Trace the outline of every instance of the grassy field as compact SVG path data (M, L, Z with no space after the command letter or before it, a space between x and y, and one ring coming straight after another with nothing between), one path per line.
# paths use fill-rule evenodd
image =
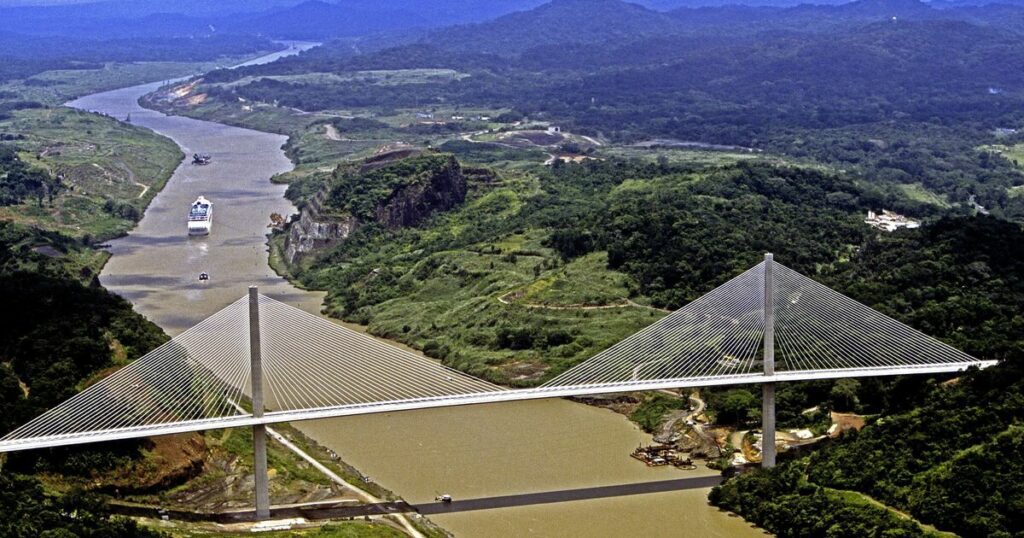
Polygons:
M663 162L674 165L678 164L702 167L719 167L730 166L740 162L751 161L765 162L781 166L795 166L827 172L836 172L833 168L819 162L798 159L777 154L736 151L660 147L650 148L632 146L606 145L597 148L593 155L599 157L609 157L635 159L647 162Z
M978 149L992 152L1002 156L1011 161L1016 166L1019 168L1024 168L1024 143L1009 146L1005 145L994 145L984 146Z
M1021 170L1024 170L1024 142L1012 145L995 144L983 146L977 149L981 151L987 151L1001 156L1009 160L1016 167ZM1024 195L1024 186L1015 186L1007 189L1007 193L1010 198L1016 198Z
M63 176L63 190L51 201L40 205L33 201L14 206L0 207L0 218L64 233L79 238L88 235L99 241L121 235L131 229L151 200L164 185L183 156L175 143L148 130L121 123L111 118L65 108L21 110L11 118L0 122L0 133L17 139L5 143L17 147L23 160L47 170L54 176Z
M367 325L371 333L407 344L456 368L493 381L518 386L532 385L603 349L665 315L661 311L626 303L636 285L626 275L607 269L606 254L599 251L567 263L553 250L543 245L551 230L530 228L494 234L490 240L475 240L481 229L516 220L539 185L534 175L506 171L492 183L475 186L468 202L459 209L436 217L429 225L407 230L373 245L372 251L356 259L356 266L319 263L312 267L303 264L289 269L299 274L301 283L317 289L339 290L337 280L357 275L351 289L369 298L385 296L351 314L343 311L343 302L335 295L326 300L329 314ZM427 254L415 245L427 243L460 244L464 245ZM511 346L501 339L516 339Z
M946 196L938 194L929 190L920 183L911 183L909 184L901 184L897 185L901 192L908 198L912 200L944 208L948 208L952 207Z
M258 79L267 79L291 83L316 84L334 84L355 81L380 85L393 85L416 84L447 82L468 77L470 75L451 69L423 69L375 70L342 73L314 72L291 75L262 75ZM236 81L216 85L226 87L234 87L246 85L256 81L257 77L245 77Z
M547 270L537 269L554 263L557 258L549 251L506 250L500 247L500 251L483 253L464 250L437 253L411 266L403 266L397 255L390 266L404 273L399 278L398 287L407 291L398 297L367 308L362 313L371 333L400 341L444 359L446 364L487 379L512 385L531 385L584 357L589 356L660 318L664 313L640 307L596 309L578 308L583 303L594 306L622 303L626 298L625 277L594 262L604 255ZM531 341L512 345L513 349L497 345L498 338L521 338ZM538 338L547 338L549 350L536 349L532 341ZM501 336L504 329L518 332L511 336ZM517 237L508 237L504 244L515 244ZM597 289L586 289L586 283L598 283ZM581 278L572 283L573 274ZM490 245L476 245L482 250Z
M737 162L751 160L762 160L766 158L764 154L740 152L714 151L691 149L656 148L652 149L624 146L605 146L598 151L599 155L624 158L638 159L655 163L659 159L664 159L673 164L694 164L704 166L721 166L733 164Z
M574 306L614 306L623 303L631 293L630 286L633 282L627 275L607 269L607 252L597 252L580 257L557 269L547 272L544 278L539 278L522 289L518 301L522 304L556 308Z

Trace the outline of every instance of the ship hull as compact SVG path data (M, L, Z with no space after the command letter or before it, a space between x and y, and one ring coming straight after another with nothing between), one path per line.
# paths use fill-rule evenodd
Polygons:
M212 220L213 204L201 196L193 203L190 211L187 229L189 236L204 236L210 233L212 226Z
M209 235L211 230L212 224L207 223L203 223L203 225L199 226L190 225L188 228L188 236L204 236Z

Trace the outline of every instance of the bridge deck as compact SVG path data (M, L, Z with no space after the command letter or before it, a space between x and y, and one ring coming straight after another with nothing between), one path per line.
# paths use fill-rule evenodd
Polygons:
M603 394L688 387L722 386L805 380L922 374L953 373L976 367L982 368L994 365L996 361L974 361L955 364L853 369L840 371L828 370L818 371L780 372L770 376L755 374L615 383L598 386L593 385L548 387L514 390L497 390L490 392L364 404L356 404L301 410L266 412L263 417L255 418L251 414L126 428L116 430L35 437L0 441L0 452L6 452L163 435L204 430L289 422L444 407Z
M0 452L204 430L418 409L671 388L774 383L788 381L955 372L990 365L876 311L773 261L769 254L764 261L694 301L536 388L510 391L255 293L229 306L151 352L0 439ZM249 413L252 401L265 413ZM253 397L252 384L263 390Z

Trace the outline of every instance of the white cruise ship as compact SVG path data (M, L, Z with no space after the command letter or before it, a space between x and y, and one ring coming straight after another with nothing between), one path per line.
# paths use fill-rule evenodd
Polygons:
M199 196L191 207L188 218L188 232L190 236L195 235L208 235L212 227L212 220L213 204L202 196Z

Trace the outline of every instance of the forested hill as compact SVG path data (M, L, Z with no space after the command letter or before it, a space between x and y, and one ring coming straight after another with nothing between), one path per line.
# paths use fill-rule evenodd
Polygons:
M1011 2L983 5L913 0L873 0L801 2L795 1L750 0L742 3L730 2L671 0L554 0L546 4L543 0L397 0L383 3L370 0L270 0L254 2L189 2L100 2L78 5L0 7L0 33L84 39L101 39L243 35L268 36L283 39L363 39L370 36L395 43L425 36L431 42L462 51L483 50L511 56L536 45L570 42L603 42L609 39L631 40L638 36L723 33L733 37L781 28L806 31L832 31L845 25L863 24L896 18L908 20L963 20L1018 30L1024 29L1024 6Z
M133 360L167 339L160 329L134 312L129 302L102 289L94 282L95 264L78 262L92 258L83 245L57 233L44 232L7 222L0 222L0 295L14 316L8 316L0 331L0 404L5 411L0 421L0 431L6 432L40 414L77 392L80 383L104 369Z
M428 35L425 41L448 49L492 53L502 55L514 55L539 45L625 41L633 41L640 37L678 33L681 28L677 21L665 14L619 0L554 0L530 11L512 13L488 22L439 30Z
M622 143L658 137L751 147L832 164L870 182L918 184L956 205L975 195L979 203L1007 217L1024 217L1024 197L1009 196L1010 189L1024 182L1024 176L1012 162L980 149L993 143L1012 144L1024 138L1019 132L997 140L996 129L1020 127L1024 121L1024 72L1014 66L1024 65L1024 41L1011 31L959 21L889 21L851 27L829 34L776 32L736 39L677 36L647 37L629 43L613 40L595 44L537 46L511 59L478 52L457 52L432 44L418 44L353 56L350 47L330 46L272 64L209 74L200 90L229 102L241 98L311 111L362 108L433 108L456 102L459 106L509 109L508 122L526 118L554 121L572 131ZM392 85L359 75L364 71L444 67L470 76ZM297 76L317 73L345 74L344 80ZM223 85L244 78L243 84Z
M780 418L798 423L802 410L819 405L883 416L860 432L768 473L755 473L727 483L711 500L782 536L922 536L919 526L874 504L872 498L964 536L1011 535L1024 529L1015 509L1022 502L1017 480L1024 477L1024 443L1018 423L1024 416L1024 266L1024 230L1018 225L990 217L946 217L918 229L886 233L873 231L860 222L861 210L879 202L878 195L840 177L809 170L756 163L709 169L611 161L557 166L531 181L475 179L465 205L410 229L367 228L294 269L306 285L327 290L330 313L370 325L371 332L407 343L453 366L503 383L532 384L571 366L661 315L637 308L582 311L557 309L564 304L613 304L625 294L637 302L675 307L689 301L758 261L763 250L775 250L778 260L896 318L981 358L1001 360L998 366L948 382L920 377L785 385L779 397Z
M989 218L946 220L913 232L878 238L866 244L859 256L827 278L830 282L860 299L980 357L1002 359L1002 364L980 372L973 372L953 382L926 384L923 401L873 421L859 434L851 434L808 457L793 460L773 470L742 476L713 491L711 502L735 512L781 536L834 536L831 529L842 530L845 536L913 536L921 534L905 520L874 506L864 494L939 528L965 536L1019 536L1024 530L1021 508L1024 498L1018 483L1024 479L1024 432L1019 425L1024 416L1024 333L1019 314L1024 307L1024 235L1019 226Z
M0 294L6 311L0 333L0 435L9 432L75 394L82 387L147 352L167 340L162 330L132 310L131 303L102 289L94 279L101 258L79 242L57 233L45 232L7 222L0 222ZM0 478L0 535L23 538L39 536L155 537L161 534L139 527L134 521L108 518L103 500L79 491L58 495L46 490L36 477L24 473L52 471L86 478L120 465L139 455L139 443L132 441L97 445L88 449L21 452L4 456Z
M933 4L917 0L860 0L834 5L806 3L793 7L754 7L740 3L719 7L682 8L661 12L621 0L554 0L529 11L513 13L487 22L437 30L428 34L423 41L451 50L489 52L506 56L514 56L537 46L561 44L632 42L644 37L673 35L727 36L733 39L755 36L760 33L784 30L826 33L881 22L944 20L979 23L1017 32L1024 32L1024 6L994 5L938 9Z
M861 244L870 230L861 222L864 209L892 202L874 188L857 186L847 179L803 168L775 167L762 163L710 168L614 161L555 167L533 180L489 176L471 178L465 203L450 207L413 227L365 226L347 239L291 267L292 274L309 287L328 290L328 309L337 316L369 324L371 331L421 349L451 365L498 382L529 386L546 379L657 319L658 311L641 307L587 311L506 307L499 299L554 305L621 305L627 298L660 307L678 308L758 262L764 251L775 251L790 267L812 273ZM351 205L365 202L366 192L346 188L351 179L338 174L326 181L333 196ZM300 205L319 185L295 184L288 192ZM383 180L366 173L367 191ZM406 167L421 165L412 159Z
M347 51L328 47L268 65L210 73L208 82L224 82L248 77L321 72L346 72L379 69L446 68L468 71L473 77L414 85L381 87L357 81L319 85L300 81L283 84L259 81L240 87L238 94L260 100L273 99L308 110L371 105L370 89L393 107L454 100L466 105L508 105L526 113L540 112L574 119L581 126L611 134L670 134L717 135L717 141L750 142L765 135L766 128L829 127L884 120L973 119L992 122L1012 114L1024 81L1024 76L1015 67L1024 56L1023 40L1008 32L959 22L935 21L897 24L879 23L827 36L793 33L765 35L754 40L651 38L628 43L613 41L589 47L566 45L538 47L511 61L480 53L451 53L442 47L413 45L354 57ZM675 123L655 122L645 114L654 108ZM725 124L742 127L746 137L738 140L733 129L722 129ZM951 100L962 104L952 110L940 106ZM1000 97L991 97L988 88L1001 88Z

